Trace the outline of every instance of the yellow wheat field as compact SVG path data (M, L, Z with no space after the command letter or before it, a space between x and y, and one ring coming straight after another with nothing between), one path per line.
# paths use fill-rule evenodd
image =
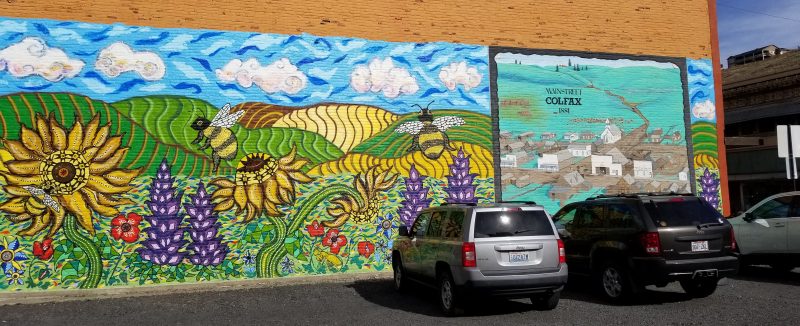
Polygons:
M299 109L286 114L274 123L272 127L292 127L318 133L338 147L346 153L365 140L380 132L397 120L398 116L392 113L376 107L361 105L330 104L332 105L321 105L305 109Z
M419 150L404 156L396 158L380 158L365 154L355 153L349 154L337 160L320 164L309 171L309 175L318 176L345 172L358 173L362 172L373 166L379 166L383 169L387 169L407 177L412 163L416 165L417 170L423 175L440 179L449 174L449 164L453 163L452 156L457 154L457 151L447 152L436 160L427 159ZM479 178L494 177L493 158L491 151L480 146L458 142L450 143L456 148L463 148L465 155L470 155L470 172L477 174Z
M705 167L715 169L719 169L719 164L718 159L712 156L705 154L697 154L694 158L694 162L695 168L700 168Z

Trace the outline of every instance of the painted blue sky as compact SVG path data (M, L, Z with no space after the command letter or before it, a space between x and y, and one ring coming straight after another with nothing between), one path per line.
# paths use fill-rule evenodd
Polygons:
M446 43L393 43L358 39L301 35L284 35L200 30L136 27L119 24L107 25L46 20L26 20L0 17L0 93L4 94L25 91L72 92L111 102L135 96L158 95L180 95L203 99L219 107L225 104L255 101L284 105L299 106L325 102L337 102L376 105L398 113L416 112L412 104L424 105L435 100L432 109L456 108L489 114L490 101L487 47ZM36 65L51 67L53 62L68 63L68 68L53 75ZM25 73L33 68L37 73Z
M727 57L733 55L771 44L786 48L796 49L800 44L800 1L794 0L775 0L763 1L741 0L717 0L718 26L720 43L721 59L725 66ZM772 17L767 15L783 17L787 19Z

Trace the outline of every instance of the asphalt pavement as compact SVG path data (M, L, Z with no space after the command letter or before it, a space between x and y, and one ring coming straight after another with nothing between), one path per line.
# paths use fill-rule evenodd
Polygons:
M638 325L735 325L750 324L773 325L800 325L800 268L790 273L778 273L766 267L749 267L734 278L723 280L716 293L705 299L691 299L674 283L665 288L650 288L640 300L630 305L608 305L592 292L584 289L584 281L575 281L563 294L559 306L553 311L535 311L527 300L483 300L467 305L463 317L445 318L439 312L434 291L419 286L414 293L400 294L393 292L390 278L365 279L342 282L324 282L256 288L124 298L0 306L0 322L4 325L92 325L96 324L143 325L201 325L224 324L267 325L492 325L534 324L607 325L623 324Z

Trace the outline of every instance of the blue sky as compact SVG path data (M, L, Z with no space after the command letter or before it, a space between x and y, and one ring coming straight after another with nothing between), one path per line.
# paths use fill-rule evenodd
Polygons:
M721 58L724 64L728 56L733 55L767 45L772 44L786 48L796 49L800 44L800 0L771 0L763 1L741 0L717 0L718 27L720 44ZM788 19L777 18L768 15L783 17Z

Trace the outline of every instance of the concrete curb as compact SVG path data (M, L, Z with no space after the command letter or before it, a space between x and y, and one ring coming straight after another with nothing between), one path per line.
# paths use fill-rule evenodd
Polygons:
M257 288L267 288L318 283L347 283L364 280L380 280L391 279L392 272L369 272L367 273L352 273L329 275L322 275L265 279L256 279L225 281L215 281L191 283L175 283L139 286L124 286L95 289L76 289L27 291L0 293L0 306L11 305L88 300L149 296L190 293L239 290Z

